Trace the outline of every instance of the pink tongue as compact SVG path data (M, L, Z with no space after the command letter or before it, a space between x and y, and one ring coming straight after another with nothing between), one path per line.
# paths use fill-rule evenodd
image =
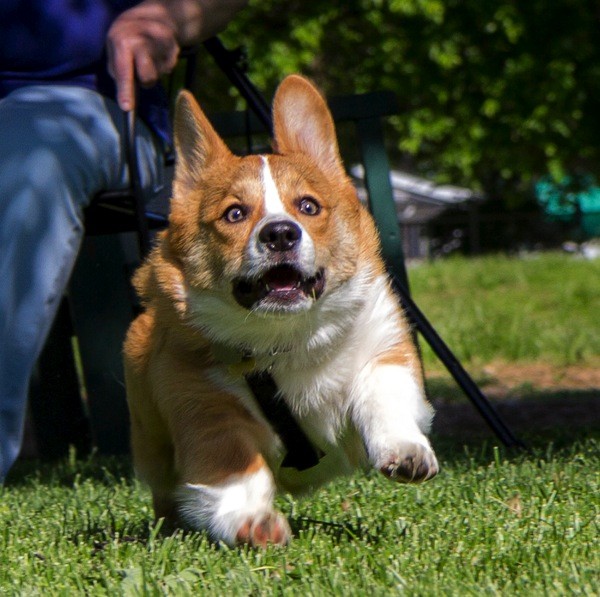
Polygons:
M264 275L264 280L271 289L282 291L286 291L293 290L299 280L299 277L297 272L290 268L275 268Z

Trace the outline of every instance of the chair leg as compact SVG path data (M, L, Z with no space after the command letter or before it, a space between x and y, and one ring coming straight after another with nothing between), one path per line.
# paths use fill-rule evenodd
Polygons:
M89 420L82 400L76 368L72 341L73 333L70 310L67 300L63 299L44 349L39 359L30 388L30 408L38 454L45 459L53 459L63 457L68 454L69 447L73 445L80 456L89 453L91 446Z
M93 439L99 452L105 454L123 454L129 452L129 417L125 392L122 359L122 342L133 315L131 286L129 280L137 254L135 236L121 234L86 237L71 282L71 295L75 325L78 337L86 386Z
M525 444L515 436L496 411L490 402L467 372L411 298L408 292L397 277L392 276L392 283L402 305L410 318L443 364L491 429L506 447L525 448Z

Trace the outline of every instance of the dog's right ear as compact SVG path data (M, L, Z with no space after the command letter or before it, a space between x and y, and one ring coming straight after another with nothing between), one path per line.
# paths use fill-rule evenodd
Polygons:
M182 191L191 191L196 187L201 179L202 173L214 160L231 154L228 148L216 132L190 92L182 90L177 98L174 121L174 136L176 156L175 184L183 186Z

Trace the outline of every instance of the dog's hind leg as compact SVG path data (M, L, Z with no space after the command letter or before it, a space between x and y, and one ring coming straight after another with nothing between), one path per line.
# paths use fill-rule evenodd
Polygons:
M139 478L149 485L152 492L154 512L156 521L163 519L161 530L166 533L172 532L179 525L173 493L176 486L176 479L174 467L173 446L167 434L166 429L152 403L146 402L142 411L133 407L130 399L131 427L131 439L133 460L136 474Z

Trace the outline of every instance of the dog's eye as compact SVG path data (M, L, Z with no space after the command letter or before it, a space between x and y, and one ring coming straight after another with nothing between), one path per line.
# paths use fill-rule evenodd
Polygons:
M301 198L298 202L298 208L300 212L306 215L313 216L320 214L321 208L319 204L314 198L306 196Z
M235 205L228 208L223 215L223 217L227 222L232 223L236 223L241 221L246 218L247 213L245 208L239 205Z

